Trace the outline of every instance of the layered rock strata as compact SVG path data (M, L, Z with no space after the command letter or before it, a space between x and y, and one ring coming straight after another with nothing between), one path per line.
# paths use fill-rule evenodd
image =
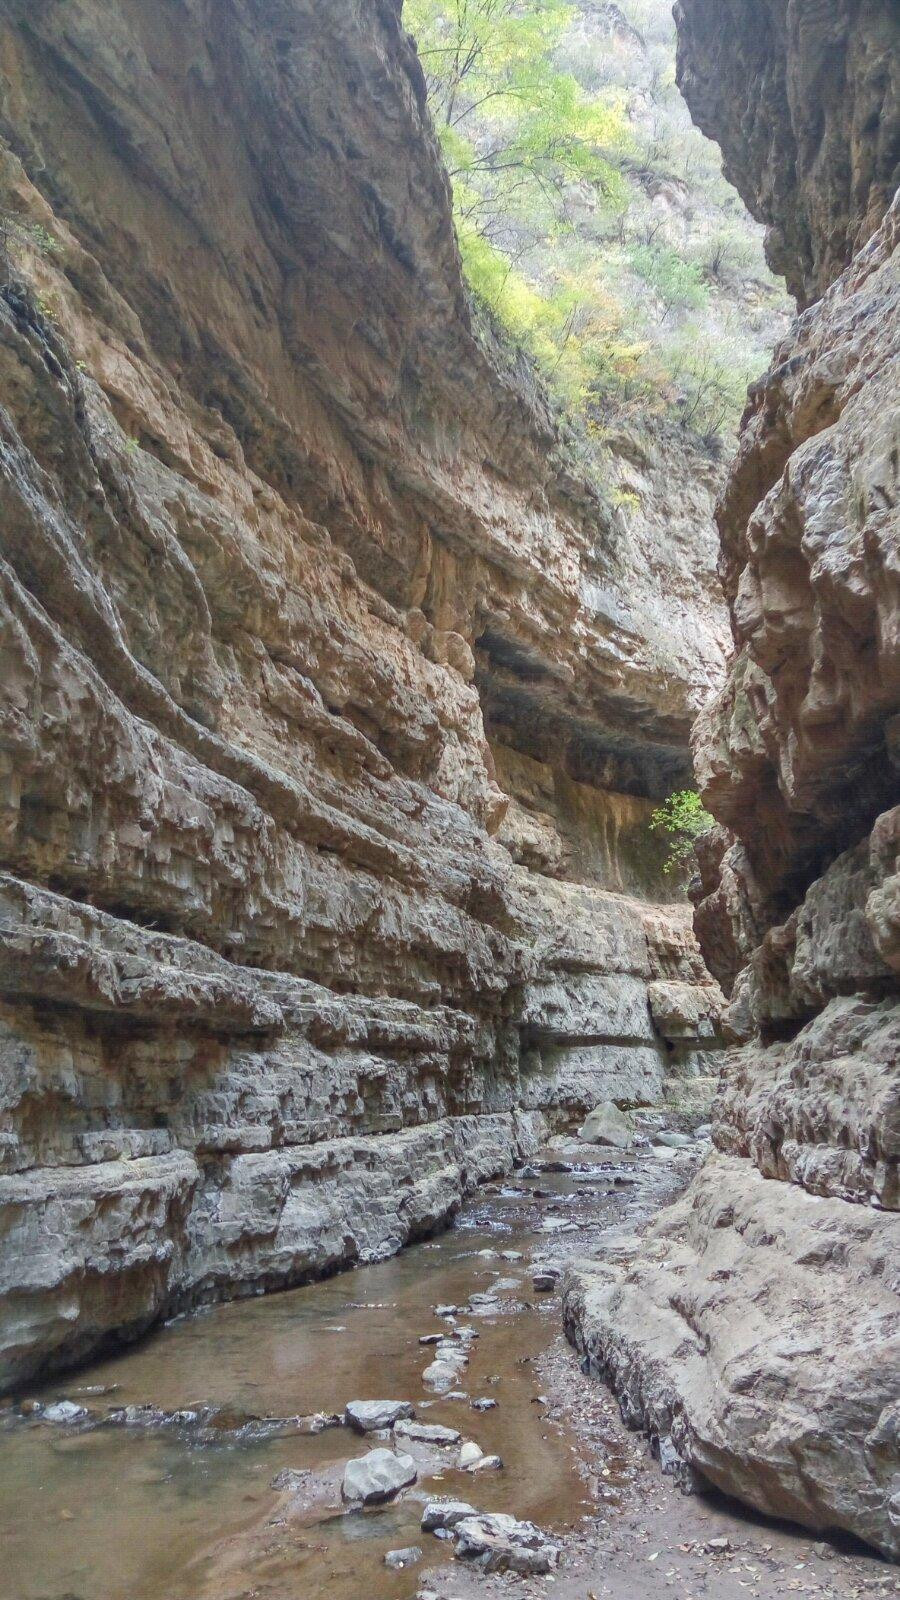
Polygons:
M582 1115L599 1098L660 1099L668 1078L707 1070L718 999L681 906L658 908L666 889L640 842L650 804L689 774L688 725L722 672L711 529L681 521L666 544L657 501L627 541L621 516L576 471L529 369L473 325L459 267L447 189L424 104L424 81L395 4L187 0L164 8L147 0L0 0L0 463L3 680L0 704L0 980L2 1044L0 1383L6 1387L140 1329L179 1305L278 1285L388 1252L447 1218L467 1186L510 1167L553 1123ZM551 758L558 787L548 810L531 781Z
M696 926L717 976L732 989L726 1024L732 1040L714 1116L715 1152L682 1201L613 1260L583 1269L570 1283L567 1314L571 1335L618 1390L627 1420L651 1433L669 1467L696 1474L766 1512L821 1529L846 1529L893 1556L900 1555L900 1187L900 927L898 715L900 704L900 197L877 222L879 163L897 129L896 49L885 72L884 41L896 33L896 8L885 5L726 7L723 30L710 32L704 0L683 0L682 76L688 97L721 134L733 169L777 227L786 201L770 191L770 174L793 186L795 219L810 248L794 247L795 276L812 286L850 241L865 240L855 258L799 320L750 400L737 459L720 506L722 567L737 649L725 689L699 717L694 744L701 789L720 826L702 845ZM814 104L815 71L838 31L847 48L848 97ZM726 57L758 111L740 130L708 89ZM734 33L740 11L790 12L787 27L738 46ZM786 129L818 129L816 152L799 140L796 170L784 167ZM878 104L881 120L856 139L860 106ZM847 183L861 163L873 181Z

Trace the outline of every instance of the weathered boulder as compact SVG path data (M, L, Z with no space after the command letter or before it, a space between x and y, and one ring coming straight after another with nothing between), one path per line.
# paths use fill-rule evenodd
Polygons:
M347 1462L342 1481L342 1497L346 1502L365 1505L381 1503L395 1498L402 1490L415 1482L417 1477L416 1464L411 1456L385 1449L374 1449L364 1456Z
M560 1551L534 1523L520 1521L508 1514L494 1513L460 1519L454 1526L454 1552L457 1557L478 1567L486 1573L509 1571L525 1575L547 1575L559 1565Z
M748 1162L717 1154L709 1160L685 1197L611 1261L578 1268L566 1279L564 1312L567 1330L596 1373L612 1382L627 1424L646 1430L655 1441L670 1439L681 1464L763 1512L821 1530L846 1528L892 1555L900 1555L900 1528L893 1503L900 1466L896 1436L890 1425L900 1364L900 1268L896 1215L809 1194L797 1185L768 1181Z
M466 1502L449 1500L435 1500L427 1502L422 1515L421 1524L423 1531L433 1532L439 1529L447 1529L452 1528L463 1519L477 1516L476 1510Z
M402 1419L414 1418L415 1412L412 1405L405 1401L379 1400L381 1401L351 1401L345 1408L345 1423L361 1434L390 1429Z
M634 1142L634 1130L632 1124L612 1101L596 1105L579 1130L578 1137L583 1143L600 1145L623 1150L632 1149Z

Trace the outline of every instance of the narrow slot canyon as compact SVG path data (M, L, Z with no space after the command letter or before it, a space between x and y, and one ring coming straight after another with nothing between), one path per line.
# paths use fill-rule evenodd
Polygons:
M679 0L564 0L0 0L0 1527L4 1600L447 1600L554 1593L562 1600L770 1600L796 1592L833 1600L898 1592L900 1481L900 15L893 0Z

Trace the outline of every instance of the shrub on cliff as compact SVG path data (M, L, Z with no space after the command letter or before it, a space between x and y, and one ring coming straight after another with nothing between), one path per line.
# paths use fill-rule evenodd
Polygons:
M714 825L714 819L704 808L699 794L695 791L683 790L674 793L652 813L649 826L654 831L664 836L669 846L669 853L663 869L668 875L678 871L686 865L691 857L695 839Z

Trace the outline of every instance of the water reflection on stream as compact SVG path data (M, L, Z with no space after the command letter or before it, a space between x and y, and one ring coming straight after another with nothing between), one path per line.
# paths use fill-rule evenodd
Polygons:
M559 1331L558 1303L532 1291L530 1261L543 1255L561 1222L619 1218L641 1190L615 1186L615 1170L610 1165L586 1176L556 1175L494 1188L478 1196L440 1239L413 1246L392 1260L280 1295L234 1303L176 1321L131 1351L34 1391L39 1400L75 1399L102 1417L111 1406L152 1405L166 1411L213 1404L261 1417L340 1411L350 1399L408 1398L422 1421L447 1424L503 1457L504 1471L473 1476L450 1467L421 1480L398 1504L364 1513L287 1513L272 1481L284 1468L322 1470L381 1443L336 1427L315 1437L198 1436L196 1428L55 1427L45 1422L7 1419L0 1435L0 1532L5 1600L219 1600L250 1596L281 1600L327 1592L330 1600L397 1600L414 1594L421 1570L392 1573L382 1563L387 1549L420 1543L424 1566L451 1559L448 1547L420 1531L421 1503L435 1493L465 1498L481 1509L513 1512L548 1527L572 1523L587 1509L573 1435L544 1415L535 1364ZM463 1318L481 1333L461 1382L468 1395L496 1398L497 1409L476 1413L465 1400L434 1397L423 1385L421 1374L433 1355L417 1338L445 1327L432 1313L435 1304L462 1304L500 1279L510 1284L498 1297L503 1310ZM523 1251L518 1263L478 1256L485 1249ZM86 1389L109 1385L114 1393L87 1395ZM577 1233L560 1235L577 1247Z

